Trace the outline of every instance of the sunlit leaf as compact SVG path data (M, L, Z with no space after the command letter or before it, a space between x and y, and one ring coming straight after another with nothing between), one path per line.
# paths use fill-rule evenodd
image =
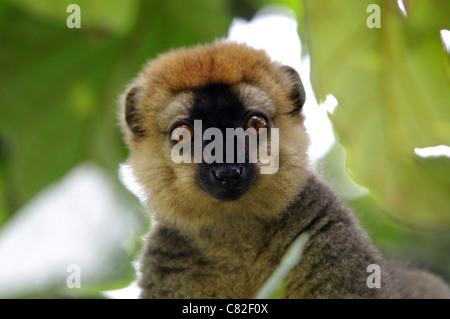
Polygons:
M55 24L65 24L67 19L74 11L68 9L69 4L77 4L80 8L82 28L95 28L104 32L121 34L130 31L135 21L136 15L138 11L138 0L110 0L106 3L99 1L79 0L75 1L69 0L46 0L42 1L24 0L6 0L12 5L23 10L32 16L42 20L51 21Z
M395 1L352 0L348 1L331 0L321 1L305 1L305 19L306 39L311 57L311 73L312 83L318 99L324 100L327 94L333 94L340 103L331 118L340 141L347 151L348 168L356 181L371 190L373 195L392 217L406 224L424 228L450 228L450 159L437 165L415 155L414 148L450 144L450 79L445 70L449 62L449 55L443 48L439 31L450 26L448 16L450 5L449 1L405 1L408 16L404 17ZM369 4L378 4L380 9L381 28L369 28L366 22L371 13L366 11Z
M300 261L303 252L303 248L310 237L308 233L302 233L291 245L287 250L281 261L279 265L274 272L269 278L257 294L256 299L280 298L283 294L287 282L286 281L289 274L293 269Z

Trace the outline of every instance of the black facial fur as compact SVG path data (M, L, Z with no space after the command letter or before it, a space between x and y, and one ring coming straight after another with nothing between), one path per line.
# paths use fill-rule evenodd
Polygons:
M197 183L205 192L218 199L224 201L230 201L238 199L248 191L255 181L258 171L255 163L249 163L248 150L246 146L245 163L237 163L237 149L242 146L237 145L237 140L234 141L234 152L235 156L234 163L226 163L225 159L226 155L225 139L226 133L226 128L243 128L247 113L245 107L236 95L227 86L221 85L212 85L197 90L195 93L195 98L190 115L190 121L201 120L203 133L206 129L212 127L220 129L224 138L223 145L224 163L206 163L204 159L199 163L195 178ZM211 141L207 140L202 140L202 150Z

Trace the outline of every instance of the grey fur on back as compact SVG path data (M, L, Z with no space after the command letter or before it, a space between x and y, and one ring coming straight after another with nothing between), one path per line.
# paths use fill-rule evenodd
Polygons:
M312 175L304 189L300 191L294 202L275 217L264 219L258 217L241 219L237 218L229 219L225 216L214 226L204 227L196 232L187 232L182 234L179 230L155 225L148 237L142 256L140 286L142 290L141 298L254 298L259 290L276 268L289 245L303 232L309 232L310 238L304 248L302 259L289 276L289 281L284 297L289 298L450 298L450 288L436 276L425 272L412 270L385 259L372 244L355 219L352 213L327 185ZM366 267L371 264L377 264L381 270L381 288L368 288L366 282L369 274Z

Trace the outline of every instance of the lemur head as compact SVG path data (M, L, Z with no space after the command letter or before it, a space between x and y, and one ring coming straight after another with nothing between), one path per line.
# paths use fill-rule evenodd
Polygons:
M216 221L233 218L264 217L278 213L291 202L301 189L307 178L308 165L306 154L309 141L304 127L301 111L305 98L304 90L300 78L294 69L271 61L265 52L232 42L217 42L213 44L172 51L151 60L122 96L121 123L130 152L128 163L146 195L149 208L158 222L174 224L185 229L190 229Z

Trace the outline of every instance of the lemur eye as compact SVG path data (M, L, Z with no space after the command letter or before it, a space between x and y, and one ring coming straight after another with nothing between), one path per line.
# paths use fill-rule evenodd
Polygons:
M171 140L172 140L176 143L186 144L190 142L192 140L193 136L193 130L190 126L183 124L174 128L171 132Z
M258 115L254 115L250 117L249 117L246 122L245 125L245 129L252 128L254 128L256 131L256 135L258 135L264 131L261 129L266 129L268 126L268 121L262 116Z

